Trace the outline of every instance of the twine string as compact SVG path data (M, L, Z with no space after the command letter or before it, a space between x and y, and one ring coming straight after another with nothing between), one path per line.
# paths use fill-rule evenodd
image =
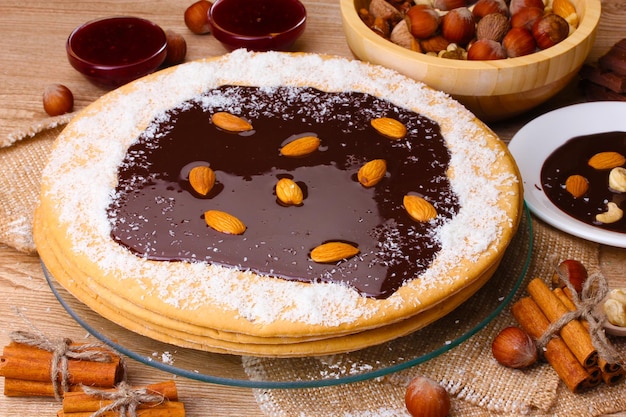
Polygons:
M108 400L112 402L93 413L90 417L99 417L110 411L117 411L120 417L137 417L137 409L139 405L146 403L162 403L165 398L163 394L144 388L133 388L127 382L123 381L117 385L115 390L102 390L84 386L83 389L86 394L97 397L102 400Z
M597 272L590 275L583 284L582 290L580 294L576 291L566 275L557 267L556 272L569 290L572 296L572 301L577 309L573 311L568 312L552 323L544 333L537 341L538 348L542 351L551 338L558 334L563 327L573 320L585 320L589 325L589 332L593 346L597 351L599 356L610 363L621 363L623 360L606 336L603 325L605 318L603 314L596 308L604 299L608 293L609 289L606 279L601 273Z

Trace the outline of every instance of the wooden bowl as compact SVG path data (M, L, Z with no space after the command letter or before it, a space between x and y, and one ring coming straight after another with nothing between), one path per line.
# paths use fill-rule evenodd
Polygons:
M521 57L488 61L461 61L430 56L403 48L379 36L363 23L357 12L360 8L367 8L370 0L340 0L343 25L348 44L355 56L364 61L388 67L451 95L484 121L495 121L515 116L533 108L551 98L561 90L574 78L586 59L594 43L601 11L601 0L572 0L580 19L579 27L566 39L553 47Z

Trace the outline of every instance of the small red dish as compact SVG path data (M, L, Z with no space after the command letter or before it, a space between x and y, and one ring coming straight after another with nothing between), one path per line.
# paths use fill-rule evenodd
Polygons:
M229 50L244 48L252 51L289 50L297 39L301 36L305 29L307 14L304 5L298 0L217 0L209 10L208 15L212 34L217 39Z
M66 45L66 51L70 64L94 84L107 88L115 88L155 71L164 62L166 55L166 35L160 27L152 22L141 18L120 16L100 19L88 22L75 29L68 38Z

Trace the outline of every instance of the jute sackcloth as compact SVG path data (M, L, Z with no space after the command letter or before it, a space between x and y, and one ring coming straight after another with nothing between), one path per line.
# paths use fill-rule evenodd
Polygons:
M404 404L405 385L416 375L426 375L440 382L452 396L452 416L597 416L626 410L626 384L621 383L613 387L603 385L582 394L572 394L559 379L551 367L543 362L525 370L513 370L500 366L491 355L491 341L506 326L515 324L508 307L483 329L462 344L437 357L409 369L371 380L322 388L254 390L260 408L269 417L408 416ZM38 198L40 175L53 142L72 115L45 120L0 140L0 242L27 253L36 253L32 237L32 215ZM525 279L513 300L526 295L526 283L537 276L549 280L556 261L569 258L579 259L593 272L599 268L599 245L565 234L532 217L530 226L526 220L504 258L497 274L510 274L513 279L519 275L524 263L522 258L532 239L533 255ZM242 357L243 365L250 379L292 380L309 379L312 374L334 372L343 377L353 369L379 361L393 363L399 352L373 350L379 357L363 352L325 357L307 358L290 362L293 366L284 366L284 361L265 358ZM621 355L626 355L626 341L615 337L612 341ZM420 334L445 332L445 327L436 322ZM462 305L472 311L479 306ZM480 297L490 297L488 291Z

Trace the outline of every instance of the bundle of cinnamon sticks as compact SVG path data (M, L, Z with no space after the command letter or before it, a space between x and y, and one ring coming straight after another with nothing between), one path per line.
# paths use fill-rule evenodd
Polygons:
M4 347L3 353L0 357L0 376L5 377L4 390L4 396L55 396L55 377L60 386L61 374L52 376L54 353L31 345L13 342ZM120 357L104 347L100 349L89 346L89 349L107 356L111 360L95 361L72 359L67 360L67 379L68 391L76 390L78 385L81 385L110 388L123 379L123 372ZM75 344L79 349L81 344Z
M589 332L589 328L585 321L576 319L568 322L560 330L557 335L552 336L544 346L543 356L554 369L566 386L573 392L577 393L594 387L602 383L613 385L623 381L626 376L626 371L620 363L610 363L599 357L598 352L594 346ZM577 309L571 298L572 295L567 288L556 288L552 291L546 283L539 278L535 278L528 285L527 289L529 296L522 298L512 305L511 311L520 326L532 337L536 340L540 340L552 324L568 313Z
M120 414L119 409L106 411L101 411L115 402L115 389L104 389L97 394L78 391L65 393L62 404L62 409L57 412L57 417L90 417L96 412L101 412L97 415L104 417L119 417ZM149 385L144 388L136 388L137 391L149 395L155 395L158 400L154 401L142 402L137 406L136 413L138 417L185 417L185 411L184 404L178 401L178 395L176 386L173 380ZM122 396L126 397L126 392Z

